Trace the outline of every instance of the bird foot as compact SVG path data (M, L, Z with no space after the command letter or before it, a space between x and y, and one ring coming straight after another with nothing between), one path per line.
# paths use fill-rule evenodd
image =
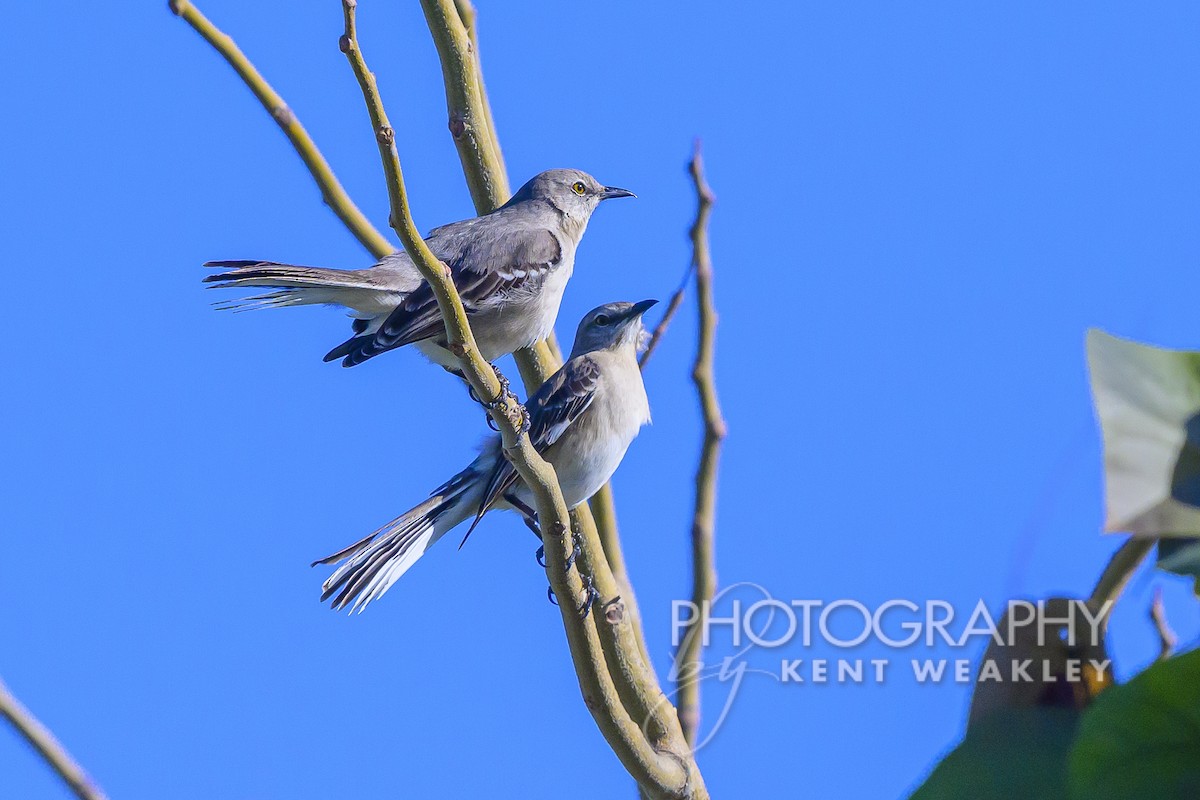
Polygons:
M585 598L578 611L581 620L586 619L595 603L601 599L599 592L595 587L592 579L590 575L583 575ZM552 587L547 587L547 599L554 605L559 605L557 598Z
M494 431L500 432L490 412L500 408L510 401L518 409L520 421L516 426L521 434L528 433L531 428L531 418L526 408L512 391L510 382L493 363L492 368L500 385L500 391L495 401L485 402L479 398L472 386L469 390L470 396L490 413L486 416L487 425Z
M565 563L564 571L569 571L581 554L581 540L578 533L573 533L572 537L573 547ZM543 569L547 568L547 564L545 560L545 547L543 545L538 547L535 554L535 558L537 562Z

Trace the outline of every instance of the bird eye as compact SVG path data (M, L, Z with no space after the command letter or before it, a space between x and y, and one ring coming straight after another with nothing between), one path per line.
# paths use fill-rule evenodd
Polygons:
M576 181L571 188L577 195L582 196L586 193L587 186L581 181Z
M601 326L607 326L611 323L611 319L608 315L604 314L600 314L594 320L596 325Z

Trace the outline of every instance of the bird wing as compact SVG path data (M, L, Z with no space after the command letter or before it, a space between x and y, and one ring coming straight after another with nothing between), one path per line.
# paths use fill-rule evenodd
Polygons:
M589 407L594 400L600 375L599 365L592 357L585 355L570 360L538 389L525 406L530 416L530 440L537 452L542 453L551 445L558 441ZM507 458L499 458L493 467L475 518L467 535L500 496L511 487L519 475Z
M435 230L428 241L435 254L450 267L452 278L468 315L473 314L514 294L536 290L545 276L562 261L562 247L557 237L547 228L515 228L503 225L462 224L462 228L448 226ZM406 296L374 333L354 337L326 355L326 362L341 357L345 366L353 366L389 350L436 336L445 329L431 286L424 281L416 289ZM467 222L475 223L488 218L478 218Z

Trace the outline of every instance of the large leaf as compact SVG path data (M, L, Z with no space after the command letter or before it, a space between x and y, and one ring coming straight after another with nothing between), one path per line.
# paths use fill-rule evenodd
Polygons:
M909 800L1067 800L1067 761L1079 715L1075 710L1061 708L1017 708L997 710L971 727L961 744L938 765Z
M1200 797L1200 650L1157 663L1127 683L1103 692L1083 717L1068 765L1072 800L1129 800L1133 798L1153 798L1157 800L1193 800Z
M1106 531L1128 532L1138 536L1173 537L1200 536L1200 353L1168 350L1123 340L1095 329L1088 331L1087 348L1095 408L1103 434L1106 490Z

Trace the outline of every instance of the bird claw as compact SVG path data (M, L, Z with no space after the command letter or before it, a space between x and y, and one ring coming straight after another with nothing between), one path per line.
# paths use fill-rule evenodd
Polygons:
M586 619L595 603L601 599L599 591L595 588L594 583L590 575L582 575L583 579L585 595L584 601L578 610L580 620ZM551 604L556 606L560 605L552 587L548 585L547 590L547 598ZM619 600L619 597L614 600Z
M564 572L569 571L581 554L581 544L579 534L573 534L573 549L566 560L565 565ZM542 545L537 548L535 554L535 558L538 564L544 569L548 566L545 560L545 547Z

